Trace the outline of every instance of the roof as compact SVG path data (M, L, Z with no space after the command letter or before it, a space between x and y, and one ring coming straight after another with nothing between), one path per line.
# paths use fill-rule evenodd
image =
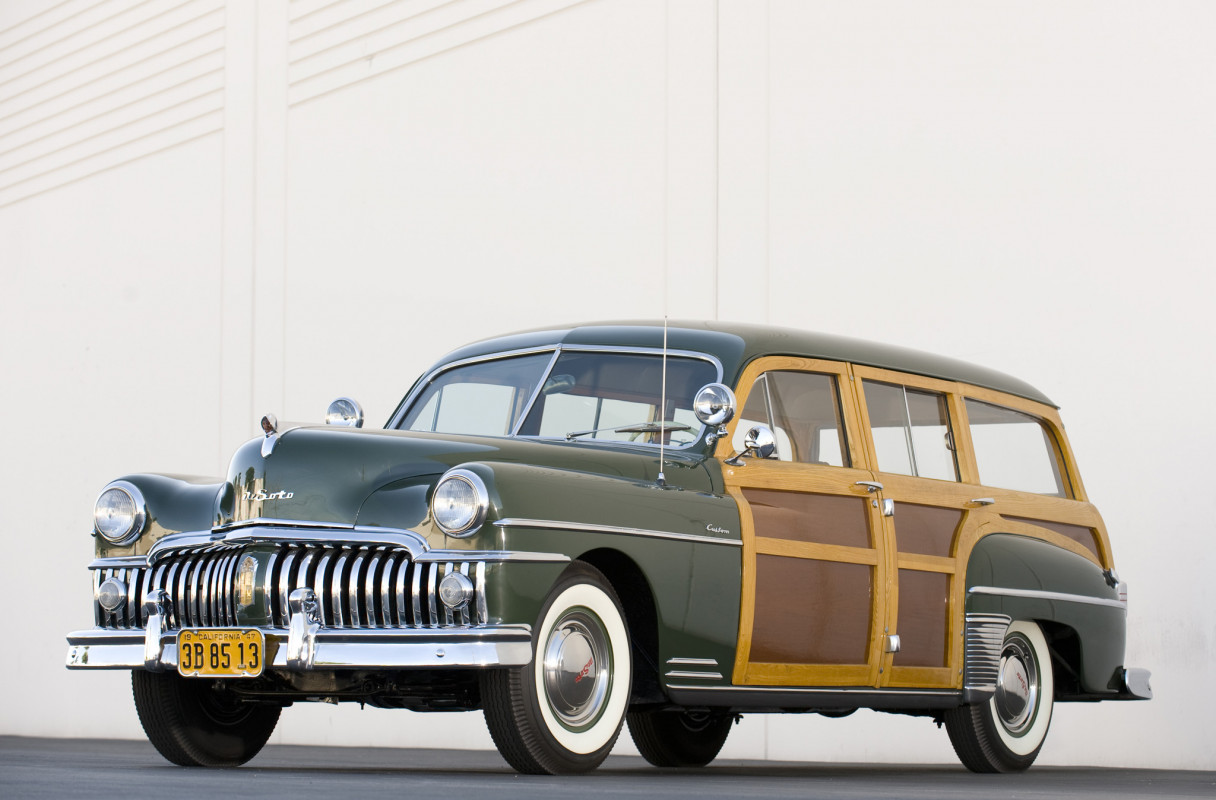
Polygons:
M785 355L845 362L900 371L989 388L1055 407L1052 401L1030 384L995 370L957 360L907 348L840 336L779 327L715 321L668 321L667 326L668 349L702 352L714 356L723 366L723 381L734 385L745 366L757 357L769 355ZM571 326L533 329L475 342L449 353L438 364L496 353L558 345L580 345L661 348L663 344L663 320L599 322Z

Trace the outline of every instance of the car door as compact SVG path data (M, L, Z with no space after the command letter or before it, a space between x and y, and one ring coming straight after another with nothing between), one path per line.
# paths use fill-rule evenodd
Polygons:
M960 443L966 439L958 421L963 417L956 383L855 365L854 373L866 458L882 488L876 493L884 510L883 522L894 552L888 623L892 634L900 638L884 655L882 686L945 688L960 685L962 660L962 606L966 564L961 546L972 541L979 526L993 519L982 489L969 481L969 462Z
M738 384L739 416L717 448L728 492L738 501L742 516L743 560L740 626L733 682L738 685L875 686L879 683L891 579L889 546L871 472L858 466L865 461L848 364L791 357L766 357L747 366ZM726 462L749 427L761 423L771 426L778 443L773 459L745 458Z

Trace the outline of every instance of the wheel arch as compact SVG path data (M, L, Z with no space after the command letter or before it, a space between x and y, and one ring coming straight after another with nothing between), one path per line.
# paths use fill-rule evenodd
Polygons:
M630 637L634 669L631 697L631 704L664 702L660 678L657 610L653 591L649 581L640 566L624 552L608 547L601 547L581 554L578 560L591 565L603 573L616 593L623 609Z

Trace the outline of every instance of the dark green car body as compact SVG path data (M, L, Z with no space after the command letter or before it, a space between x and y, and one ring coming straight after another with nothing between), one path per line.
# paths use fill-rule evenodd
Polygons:
M986 369L899 348L780 329L713 323L618 323L526 332L465 346L447 355L417 381L383 429L270 425L266 433L238 447L223 478L130 474L119 481L136 489L147 515L135 540L116 545L95 532L94 586L99 598L106 580L122 595L111 610L94 601L95 627L69 635L68 667L174 671L177 666L175 630L190 628L258 628L266 638L266 666L258 678L235 678L248 700L285 703L324 698L422 710L460 710L480 707L479 674L491 669L529 669L543 643L534 640L548 598L572 564L588 564L602 573L620 600L632 650L631 709L707 708L722 711L818 710L835 713L861 707L931 715L990 697L995 676L970 685L961 673L947 685L896 688L885 685L742 685L741 636L750 635L748 568L751 513L742 506L712 425L693 426L689 442L665 445L566 435L478 435L397 429L428 386L455 366L531 354L626 353L697 360L737 393L748 367L763 358L782 357L838 362L973 386L1050 407L1049 399L1022 381ZM966 600L949 630L971 636L962 616L1034 620L1043 627L1061 664L1055 690L1057 701L1144 697L1146 688L1130 687L1123 663L1126 610L1103 531L1095 530L1095 558L1051 540L992 529L975 543L966 566ZM488 495L483 518L473 531L450 537L436 524L432 504L436 484L453 469L479 477ZM441 580L453 571L467 575L473 599L453 610L436 601ZM305 627L294 591L306 589L318 609Z

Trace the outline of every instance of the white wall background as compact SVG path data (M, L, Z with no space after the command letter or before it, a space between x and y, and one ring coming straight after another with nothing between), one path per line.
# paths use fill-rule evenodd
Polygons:
M978 362L1028 379L1061 404L1090 494L1105 514L1121 573L1132 585L1128 663L1154 669L1154 702L1059 705L1041 763L1216 768L1212 667L1216 416L1212 415L1216 238L1216 6L1206 2L844 3L789 0L189 0L4 0L0 5L0 384L7 427L0 448L3 626L0 734L140 737L125 674L64 671L65 632L89 625L90 504L106 480L135 470L217 474L263 412L316 421L334 395L353 394L381 421L421 369L448 349L482 336L548 323L662 315L766 322L890 341ZM946 737L925 721L862 712L847 719L748 716L725 747L727 756L810 760L955 761ZM306 706L286 711L274 742L492 747L480 717Z

